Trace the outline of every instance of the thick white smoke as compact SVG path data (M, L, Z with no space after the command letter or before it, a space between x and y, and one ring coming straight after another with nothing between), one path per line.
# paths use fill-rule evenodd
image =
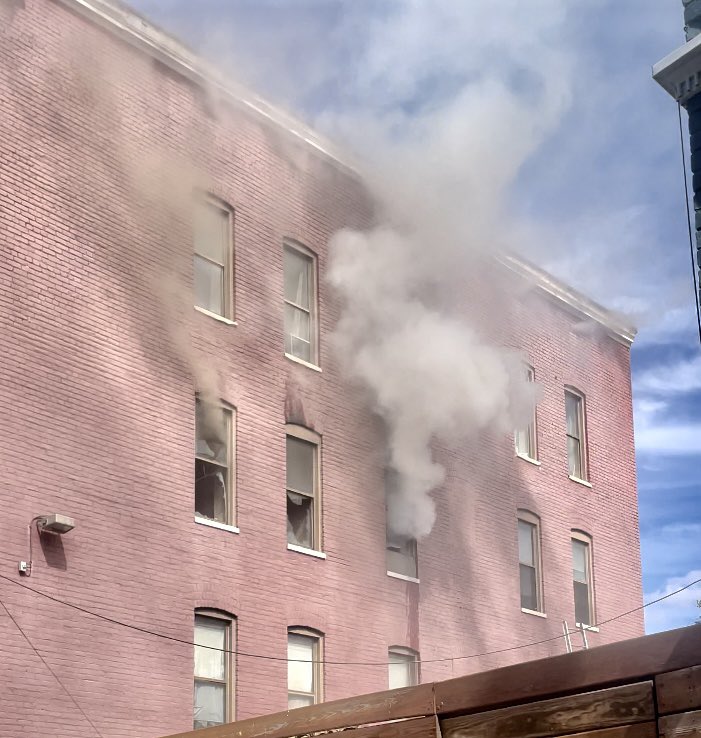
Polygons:
M482 342L467 323L439 312L421 300L422 277L412 265L418 243L391 230L381 228L365 233L346 231L336 234L331 243L334 258L328 279L344 299L344 312L335 334L336 345L353 379L362 383L371 393L374 409L385 421L388 433L389 464L397 476L396 494L387 501L391 528L397 533L419 538L429 533L435 520L434 504L428 493L443 481L444 470L432 460L431 443L435 438L455 441L491 425L509 433L525 416L533 401L532 388L524 382L517 356Z
M487 428L509 433L530 416L535 389L527 384L514 352L489 342L473 328L470 316L449 310L450 300L436 300L436 287L449 292L461 289L462 277L484 264L483 256L490 251L523 246L512 242L524 229L509 218L510 189L524 163L557 126L568 105L568 54L557 45L557 30L565 20L560 3L543 0L530 6L510 0L486 4L408 2L386 21L410 49L408 67L402 43L380 44L381 32L369 43L366 82L377 85L377 92L359 96L359 109L321 116L323 125L352 144L366 162L361 168L377 199L380 225L367 232L340 231L331 239L329 281L342 299L343 315L335 331L335 344L351 379L363 385L387 428L389 462L397 481L388 502L389 525L395 533L421 538L430 532L436 516L431 492L441 484L446 471L432 459L431 442L470 442ZM418 89L416 79L426 79L427 68L441 71L440 86L450 77L449 93Z

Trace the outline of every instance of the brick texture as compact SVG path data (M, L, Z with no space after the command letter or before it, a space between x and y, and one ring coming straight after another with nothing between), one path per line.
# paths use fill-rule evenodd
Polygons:
M641 583L628 348L605 336L573 331L579 319L536 291L512 291L498 335L527 353L544 391L538 410L539 467L514 457L512 437L489 433L477 441L436 447L436 456L447 467L447 481L435 494L439 516L433 533L420 544L420 586L386 576L381 430L356 389L348 385L327 340L340 309L321 279L321 374L283 357L282 240L294 237L318 253L320 274L327 268L327 240L340 227L366 227L373 210L358 180L345 172L51 0L0 1L0 331L3 347L0 363L2 514L0 518L0 574L0 598L104 738L149 738L189 729L192 723L192 647L113 625L20 588L17 582L117 620L190 641L195 607L216 607L237 616L237 649L280 659L237 658L236 717L243 718L286 707L286 628L298 624L323 631L328 661L383 662L391 644L417 648L424 659L421 680L435 680L564 651L562 639L502 654L456 659L561 634L562 620L574 623L569 530L579 528L593 535L596 606L600 621L641 604ZM0 608L0 736L92 737L96 734ZM237 408L236 534L195 524L193 516L194 367L204 367L216 377L222 397ZM192 310L191 192L197 188L213 192L235 208L236 326L225 325ZM324 561L286 550L285 483L285 407L290 395L323 440ZM541 516L546 619L522 613L519 606L516 508L526 508ZM567 479L563 385L572 384L586 394L592 489ZM327 664L324 669L324 695L327 700L387 687L387 667ZM76 529L58 540L34 542L34 570L30 579L19 578L17 562L28 557L27 525L34 515L55 511L75 517ZM589 638L594 646L643 633L641 613L607 624ZM487 326L490 296L477 288L470 310Z

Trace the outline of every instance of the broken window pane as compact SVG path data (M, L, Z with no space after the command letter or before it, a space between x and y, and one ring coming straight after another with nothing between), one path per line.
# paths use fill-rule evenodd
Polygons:
M195 465L195 513L199 516L223 523L227 523L227 469L196 458Z
M231 412L218 405L206 403L198 399L196 403L196 455L224 464L228 464L228 450L230 435Z
M418 578L417 553L417 547L415 539L398 536L390 534L387 540L386 563L388 572L399 574L413 578Z
M287 537L288 543L308 548L314 548L313 531L313 498L287 491Z

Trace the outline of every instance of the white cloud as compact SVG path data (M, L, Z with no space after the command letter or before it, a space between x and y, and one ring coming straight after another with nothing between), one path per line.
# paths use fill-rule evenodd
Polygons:
M701 615L701 609L697 607L697 600L701 600L701 583L697 583L692 587L649 607L645 611L645 625L647 634L668 630L693 624ZM701 569L689 571L685 576L668 578L662 587L645 595L645 602L649 602L676 591L690 582L701 578Z
M701 389L701 354L689 359L682 359L670 364L659 364L637 375L634 382L636 391L663 395L692 392Z
M701 423L692 422L686 423L678 423L660 420L668 405L665 401L647 396L635 400L634 407L635 444L637 451L646 454L685 455L701 455ZM664 371L660 368L660 378Z
M657 581L664 579L672 572L684 571L697 565L701 551L701 523L679 522L644 530L642 541L642 549L645 574Z
M640 427L636 426L635 433L635 444L638 451L646 453L659 453L675 455L701 455L701 424L697 423L688 424L667 424L656 426Z

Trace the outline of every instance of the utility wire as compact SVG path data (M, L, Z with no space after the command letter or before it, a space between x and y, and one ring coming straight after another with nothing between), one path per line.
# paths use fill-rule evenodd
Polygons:
M263 660L289 662L314 663L333 665L374 666L388 666L389 662L339 661L321 660L291 659L281 657L264 655L229 649L221 649L216 647L197 644L193 641L163 634L135 625L123 622L60 599L24 584L7 576L0 574L0 578L5 580L17 586L57 603L110 623L152 636L186 645L199 647L243 657L255 658ZM417 660L417 663L433 663L463 660L493 655L535 646L564 638L564 633L548 638L494 650L464 655L432 659ZM649 602L588 627L598 627L618 620L678 594L701 582L701 578L690 582L678 589Z
M0 599L0 604L12 622L31 648L63 690L94 731L99 738L103 738L100 732L86 713L81 707L51 667L33 644L28 636L11 613L3 601Z
M678 103L678 111L681 149L683 176L689 241L693 283L694 289L694 300L696 312L699 340L701 344L701 306L700 308L701 296L699 293L697 279L697 267L694 256L693 235L691 222L689 196L683 128L681 110L681 103Z

